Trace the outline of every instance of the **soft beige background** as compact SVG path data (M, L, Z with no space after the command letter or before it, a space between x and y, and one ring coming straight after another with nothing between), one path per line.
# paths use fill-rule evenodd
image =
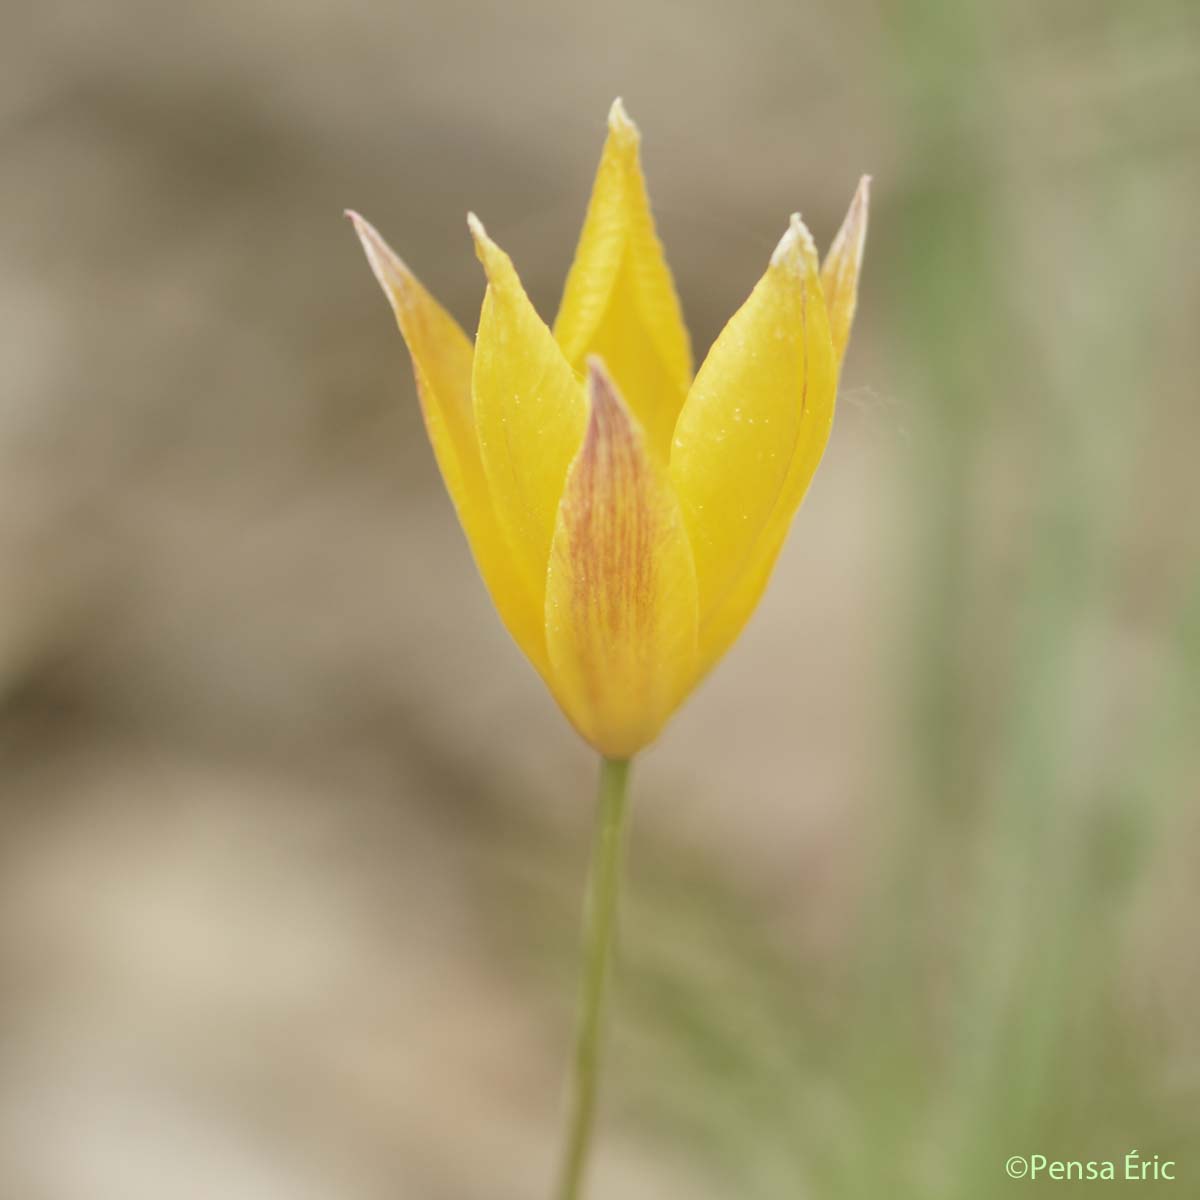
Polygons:
M747 292L796 207L826 244L863 170L877 178L863 295L831 447L765 602L742 641L639 767L625 978L594 1196L1007 1196L1006 1154L1153 1151L1185 1159L1200 1074L1197 938L1197 440L1200 25L1190 4L632 3L115 3L0 3L0 1192L17 1200L517 1199L545 1194L553 1163L594 768L489 610L424 440L405 353L341 210L367 214L469 329L483 292L463 218L473 208L514 258L544 316L555 306L615 94L641 124L652 195L699 354ZM1105 1108L1114 1044L1145 1069Z

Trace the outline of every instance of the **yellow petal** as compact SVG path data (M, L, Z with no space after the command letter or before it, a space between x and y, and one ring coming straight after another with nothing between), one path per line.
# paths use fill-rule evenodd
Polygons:
M716 665L740 634L764 594L778 557L786 540L787 528L785 523L781 528L766 536L760 549L752 556L751 563L736 582L732 589L707 617L699 639L697 679L701 679Z
M543 675L547 675L542 592L531 592L513 567L511 554L494 515L476 439L471 404L472 345L457 323L434 299L365 218L349 213L374 273L392 307L411 356L424 421L440 469L477 564L503 622L520 647Z
M829 316L829 327L836 359L840 363L845 354L858 297L858 275L862 268L870 194L871 175L864 175L821 269L821 284ZM707 673L735 641L761 598L787 536L787 522L775 522L773 530L725 599L707 618L701 648L700 674ZM798 464L797 481L811 478L823 446L819 439Z
M509 257L489 237L473 213L468 219L478 255L489 279L477 336L472 381L475 423L483 465L496 517L512 549L516 569L540 605L544 602L546 571L559 503L568 467L580 447L588 414L582 386L526 295Z
M575 257L553 331L570 364L579 371L590 354L601 356L659 458L666 462L673 428L691 380L692 362L690 343L675 288L655 229L639 161L639 134L618 99L609 114L608 133Z
M870 176L864 176L861 180L840 229L831 246L821 270L821 278L836 356L839 364L844 356L849 339L857 302L857 290L865 243L868 221Z
M740 616L733 617L734 636L766 586L761 563L776 550L814 472L829 435L836 387L836 367L812 239L798 217L794 216L762 279L716 340L698 374L679 419L670 462L671 477L680 500L695 559L700 599L700 652L702 664L729 645L724 632L732 625L724 606L734 603Z
M585 441L570 469L558 516L547 580L546 631L556 697L581 735L608 758L626 758L651 742L694 683L697 639L697 590L691 552L679 507L665 471L646 447L643 434L597 359L588 362L591 409Z

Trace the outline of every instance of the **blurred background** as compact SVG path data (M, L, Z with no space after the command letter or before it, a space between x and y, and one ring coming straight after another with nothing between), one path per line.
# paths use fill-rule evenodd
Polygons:
M1200 203L1200 9L1188 2L611 1L607 4L220 0L184 5L4 0L0 35L0 1193L15 1200L517 1200L546 1195L557 1152L595 767L496 620L475 573L422 432L407 356L341 209L363 211L470 330L484 290L463 219L474 208L513 257L544 317L556 307L615 95L638 120L656 213L700 355L753 284L794 208L827 245L864 170L876 178L862 298L831 445L765 601L740 643L638 767L621 975L592 1194L599 1198L977 1198L1025 1191L1002 1171L1006 1157L1176 1159L1180 1197L1200 1184L1200 607L1197 210Z

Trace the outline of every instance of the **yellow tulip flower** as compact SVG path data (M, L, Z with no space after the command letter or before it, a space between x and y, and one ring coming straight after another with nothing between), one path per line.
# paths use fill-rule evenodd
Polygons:
M578 732L609 760L625 760L654 739L683 700L734 641L757 604L829 437L840 365L852 324L867 221L868 180L864 177L823 266L800 216L794 214L760 281L720 334L694 377L690 341L652 217L640 165L638 132L617 100L578 247L553 330L536 313L511 262L473 215L467 219L488 284L474 345L370 224L351 212L371 266L392 307L412 359L425 423L448 491L499 614Z
M581 236L553 331L537 316L510 261L472 214L467 219L488 283L474 345L369 224L349 213L411 353L425 423L445 482L497 611L576 729L603 757L588 912L587 944L565 1148L557 1193L560 1200L579 1200L594 1122L605 1002L611 969L631 756L654 739L677 707L735 640L757 603L829 438L840 366L851 329L867 223L868 180L864 177L823 265L799 216L794 214L759 283L722 331L693 379L690 341L653 221L640 167L638 133L617 100Z

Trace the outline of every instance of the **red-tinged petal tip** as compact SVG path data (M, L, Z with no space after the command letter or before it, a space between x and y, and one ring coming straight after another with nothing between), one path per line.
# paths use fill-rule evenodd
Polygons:
M347 209L344 214L352 223L359 238L374 275L389 298L394 304L397 294L403 294L413 283L412 273L404 262L391 248L375 228L357 212Z
M865 240L865 231L869 207L870 189L872 179L871 175L863 175L860 179L845 222L847 236L855 237L857 256L861 262L862 247Z
M860 268L865 241L869 207L871 175L862 175L846 215L827 256L827 262L836 263L840 260L852 267L855 279Z
M848 343L857 304L858 281L861 269L867 231L871 176L865 174L860 180L842 224L835 237L822 267L822 285L831 321L831 330L838 359L842 360Z
M605 367L603 360L598 354L587 355L586 364L589 383L592 391L601 390L608 392L611 398L613 390L613 385Z
M555 674L555 695L579 730L597 750L610 758L626 758L652 741L695 680L697 604L694 564L678 504L667 478L647 448L643 434L597 355L585 361L590 405L586 435L565 481L547 573L546 612L547 647Z
M601 432L610 432L615 422L627 427L632 418L600 356L590 354L586 360L589 403L590 407L588 428L585 443L593 443Z

